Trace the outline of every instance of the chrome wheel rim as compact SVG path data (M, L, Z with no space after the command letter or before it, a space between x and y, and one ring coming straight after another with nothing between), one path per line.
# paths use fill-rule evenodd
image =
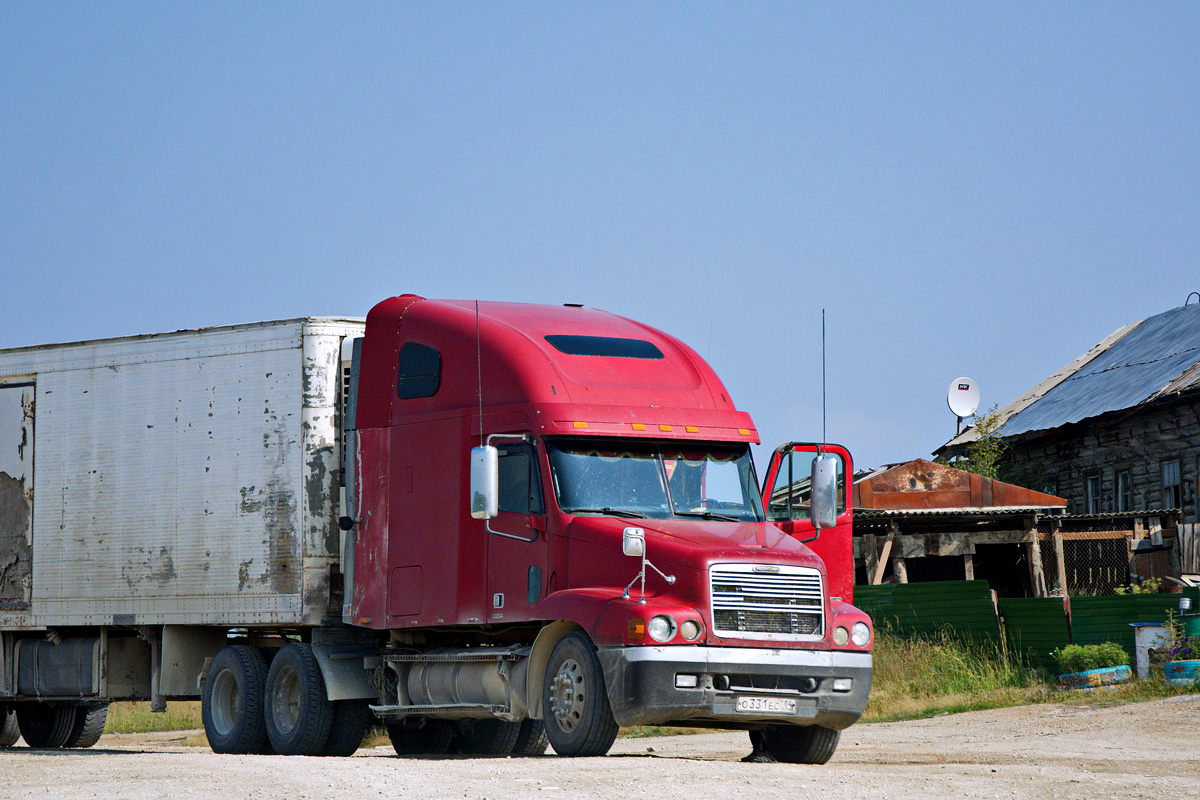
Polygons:
M217 733L221 735L228 735L233 729L241 713L241 707L238 689L238 682L231 670L222 670L215 678L212 696L212 721Z
M277 729L281 734L288 735L295 728L299 717L300 701L300 682L294 670L290 669L283 669L279 673L272 689L272 718Z
M558 727L565 732L571 732L578 726L582 719L586 686L582 666L574 659L566 659L562 663L551 684L551 710Z

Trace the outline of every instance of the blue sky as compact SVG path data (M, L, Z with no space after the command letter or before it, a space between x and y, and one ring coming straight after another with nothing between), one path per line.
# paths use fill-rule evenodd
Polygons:
M1120 326L1182 304L1200 281L1200 6L1186 3L341 3L124 3L0 4L0 347L308 315L362 315L380 298L407 292L439 297L583 303L639 319L682 337L711 361L768 443L821 438L820 317L827 310L829 439L849 445L862 467L926 456L955 432L943 397L952 378L966 373L979 381L984 407L1007 402Z

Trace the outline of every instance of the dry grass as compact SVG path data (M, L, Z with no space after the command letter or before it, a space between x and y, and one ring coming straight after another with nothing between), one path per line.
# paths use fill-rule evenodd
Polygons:
M878 630L876 639L872 691L863 721L889 721L924 717L942 713L1017 705L1039 701L1051 690L1038 674L1002 656L994 646L962 644L947 635L923 638L899 638Z
M134 702L115 702L110 705L105 729L105 733L138 733L197 729L203 726L199 701L171 701L165 713L151 713L149 702L142 701Z

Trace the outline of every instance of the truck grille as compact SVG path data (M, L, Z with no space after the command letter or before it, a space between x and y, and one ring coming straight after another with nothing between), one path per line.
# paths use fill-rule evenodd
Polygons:
M822 580L818 569L770 565L736 564L717 564L710 567L710 579L714 633L720 636L745 636L755 634L770 634L770 638L816 639L822 637L824 613Z

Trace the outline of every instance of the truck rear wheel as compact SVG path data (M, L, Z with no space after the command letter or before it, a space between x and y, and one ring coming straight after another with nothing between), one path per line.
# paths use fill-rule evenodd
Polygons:
M395 752L400 756L415 755L440 755L448 752L456 736L457 730L456 726L447 720L435 719L426 719L424 725L406 725L402 723L394 723L387 725L387 730Z
M267 741L264 713L264 700L266 665L263 655L255 648L243 645L231 645L220 650L213 660L204 683L202 694L202 720L210 747L215 753L236 754L253 754L261 752Z
M541 755L545 753L549 743L546 732L545 726L542 720L526 719L521 722L519 734L513 753L517 755Z
M800 727L788 725L773 725L763 729L749 732L751 743L756 753L765 754L780 762L818 765L827 763L835 751L840 738L840 731L817 726Z
M75 720L70 733L62 746L69 748L86 748L94 746L99 740L105 728L109 703L100 703L81 706L77 707Z
M566 635L555 647L548 662L543 685L544 726L549 742L560 756L596 756L606 754L615 739L618 730L607 695L601 666L592 643L585 634L577 631Z
M265 714L267 733L276 752L282 755L321 755L328 741L334 713L333 704L328 701L323 676L310 644L292 643L282 647L273 660L267 676L266 707Z
M0 746L5 748L13 746L21 737L15 712L11 705L0 704Z
M358 750L371 723L372 713L366 700L351 699L333 702L333 714L329 736L321 754L328 756L349 756Z
M508 722L498 719L478 719L472 721L458 739L458 749L465 754L506 755L515 753L521 727L520 723Z
M77 706L44 702L35 703L24 703L19 706L16 713L19 730L27 745L32 748L61 748L69 738L76 720Z

